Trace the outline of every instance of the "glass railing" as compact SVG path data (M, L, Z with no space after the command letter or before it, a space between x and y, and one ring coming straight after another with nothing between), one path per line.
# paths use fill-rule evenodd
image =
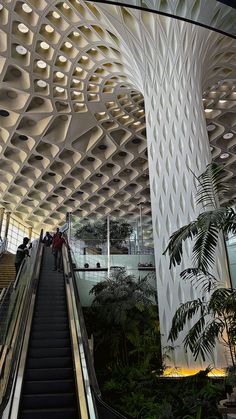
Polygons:
M7 249L7 241L6 237L5 239L1 239L0 237L0 257Z
M9 387L17 362L24 333L25 322L27 318L29 303L34 285L34 276L40 248L40 239L31 250L30 257L25 258L20 271L14 284L9 287L5 293L0 303L0 363L1 367L0 372L0 416L4 409L9 395Z

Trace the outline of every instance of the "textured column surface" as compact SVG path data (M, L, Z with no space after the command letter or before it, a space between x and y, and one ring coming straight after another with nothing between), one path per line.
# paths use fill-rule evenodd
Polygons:
M179 228L197 217L199 210L195 202L196 185L191 171L197 176L204 171L211 158L202 101L202 89L210 68L214 63L214 54L218 54L216 45L220 44L218 35L206 29L173 19L144 12L121 9L114 14L114 9L104 12L117 30L124 46L122 50L128 52L129 58L124 56L127 72L137 87L141 89L145 99L145 106L149 160L149 167L155 252L158 299L163 351L171 343L167 340L173 316L180 304L201 296L201 291L180 279L180 273L184 268L192 267L191 257L191 242L185 245L184 258L180 267L169 270L169 258L161 255L167 246L170 235ZM190 353L185 351L182 344L184 333L176 343L173 353L172 365L181 368L201 368L205 366L200 359L195 362ZM205 367L213 362L218 369L226 364L222 347L215 350L213 357L206 362ZM216 275L222 278L222 272L227 272L224 255L221 248L221 253L217 260Z

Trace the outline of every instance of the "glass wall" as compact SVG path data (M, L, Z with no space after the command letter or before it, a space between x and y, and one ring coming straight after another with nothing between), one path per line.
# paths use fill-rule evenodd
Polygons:
M29 236L29 226L28 226L14 218L14 216L10 216L9 226L8 230L7 239L7 251L15 254L18 246L23 242L23 238ZM1 233L1 237L3 240L5 236L6 226L6 218L7 220L6 213L5 213L3 217L2 229ZM33 231L31 240L37 239L39 237L39 233Z

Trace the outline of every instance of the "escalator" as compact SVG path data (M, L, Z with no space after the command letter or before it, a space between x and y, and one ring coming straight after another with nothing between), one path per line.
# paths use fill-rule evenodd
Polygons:
M76 391L69 327L64 279L63 274L53 270L53 256L50 248L44 248L36 300L29 341L28 353L26 361L20 408L19 419L75 419L80 417L77 406Z
M53 270L54 264L53 256L50 248L43 247L41 242L42 232L41 237L24 264L13 286L6 291L6 295L0 303L0 308L3 312L0 321L0 328L4 333L0 334L0 391L0 418L7 419L127 419L106 404L102 399L97 381L87 336L79 294L75 279L70 251L67 246L63 246L63 260L64 272L60 273Z

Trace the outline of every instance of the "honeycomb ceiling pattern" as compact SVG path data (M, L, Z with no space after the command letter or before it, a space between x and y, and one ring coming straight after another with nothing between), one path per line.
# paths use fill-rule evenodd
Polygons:
M91 216L111 214L116 216L137 215L139 211L138 203L142 202L144 214L150 215L150 195L146 139L144 101L135 81L135 69L128 69L129 55L123 47L116 31L111 31L111 26L97 3L74 0L67 1L47 0L0 0L0 153L0 204L38 230L44 224L51 227L63 223L67 210L83 216ZM203 97L213 157L225 163L230 183L236 174L234 147L236 143L235 123L236 84L226 66L218 68L220 79L218 84L206 88ZM226 62L235 61L235 53L231 52L225 55ZM131 14L136 12L122 7L121 12ZM231 196L236 196L236 190L232 187Z

